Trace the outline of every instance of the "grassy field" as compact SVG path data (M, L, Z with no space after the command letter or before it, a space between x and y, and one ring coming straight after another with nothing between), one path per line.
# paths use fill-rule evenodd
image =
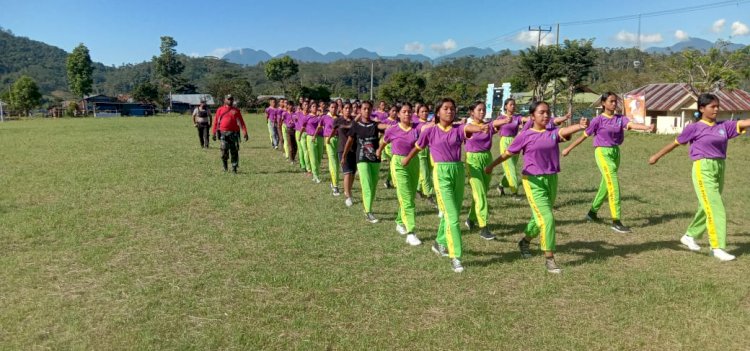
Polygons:
M0 123L0 345L0 349L243 349L404 349L525 350L529 349L606 350L747 349L750 345L750 226L747 172L750 168L750 137L730 142L725 200L729 221L728 251L739 257L735 262L721 263L707 255L707 239L698 242L705 248L699 255L681 248L678 241L697 207L686 148L679 149L655 167L647 166L647 156L672 139L666 136L629 135L623 148L622 179L623 221L634 228L633 235L614 234L606 225L582 221L600 180L589 142L563 161L557 205L559 263L565 268L562 275L548 275L535 245L535 258L521 260L515 245L531 213L526 204L491 195L491 228L500 240L485 242L476 233L464 233L465 273L454 274L447 260L429 252L439 220L433 208L418 200L418 234L426 244L409 248L393 228L397 202L394 191L379 187L374 211L382 223L371 225L364 221L360 202L346 209L341 198L331 197L327 184L314 184L271 149L261 116L250 116L251 141L241 145L240 175L223 174L216 142L206 151L199 149L195 130L186 117L38 120ZM463 216L470 201L467 191ZM599 216L608 217L606 204Z

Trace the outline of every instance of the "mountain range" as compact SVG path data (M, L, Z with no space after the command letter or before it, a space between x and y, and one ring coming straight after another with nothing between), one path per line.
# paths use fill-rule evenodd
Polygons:
M328 63L340 60L353 59L402 59L423 62L427 61L435 63L447 59L471 56L481 57L497 53L493 49L489 48L465 47L453 53L433 59L427 56L420 54L399 54L395 56L382 56L377 53L362 48L358 48L347 54L340 52L330 52L323 54L309 47L304 47L299 49L285 52L275 56L276 57L290 56L293 59L304 62L311 62ZM229 52L221 58L230 62L245 65L254 65L275 58L265 51L246 48Z
M691 37L684 41L681 41L669 47L651 47L644 50L649 53L664 54L679 52L688 49L696 49L705 52L712 48L717 46L718 42L714 43L704 39ZM733 51L741 49L746 46L741 44L728 43L726 49L729 51Z

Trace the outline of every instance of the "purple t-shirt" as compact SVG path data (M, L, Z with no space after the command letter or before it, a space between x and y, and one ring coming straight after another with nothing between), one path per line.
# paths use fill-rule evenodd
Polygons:
M392 126L398 125L399 124L399 120L398 119L394 119L386 118L379 121L380 123Z
M308 116L308 115L302 112L298 112L297 119L295 127L295 130L301 132L306 133L306 131L305 127L307 122Z
M692 123L685 127L681 134L677 137L676 141L680 144L690 143L690 147L689 151L690 157L693 161L703 159L725 159L728 142L728 140L736 137L745 132L740 131L736 120L728 121L720 121L710 124L700 119L700 121Z
M292 113L291 113L287 111L283 111L282 114L282 118L283 122L287 127L288 128L293 128L294 126L294 121L292 117Z
M308 115L308 118L305 125L306 132L308 135L312 135L323 136L323 132L322 130L317 130L318 125L320 124L322 117L323 116Z
M326 115L322 117L323 131L323 136L325 137L329 137L333 136L334 124L336 118L338 118L339 117L334 117L329 114L326 114Z
M474 153L483 152L491 150L492 144L492 138L495 134L494 129L490 127L486 133L473 133L470 138L466 139L465 143L466 147L466 152L470 152ZM471 120L466 124L472 124L480 126L484 123L477 123Z
M523 132L532 128L534 124L533 120L532 118L528 118L527 122L523 125L521 132ZM557 127L554 122L554 118L550 118L550 122L547 124L546 128L547 130L556 129Z
M559 134L559 129L555 128L542 131L531 129L521 132L508 147L507 152L515 154L523 152L524 167L521 174L528 175L546 175L560 173L560 154L558 144L563 141Z
M404 129L400 124L398 124L386 129L383 141L391 144L392 152L395 155L404 156L408 155L417 141L419 136L419 125L416 126L412 125L408 129Z
M609 117L605 115L599 115L592 120L584 133L587 136L595 136L593 143L594 147L608 147L621 145L624 140L624 133L627 127L630 122L629 118L621 115L616 115Z
M265 111L267 120L270 120L271 118L272 110L274 110L270 107L266 108Z
M462 143L466 140L465 130L465 125L461 124L456 124L444 130L439 124L425 129L420 133L416 145L419 149L423 149L429 146L430 154L434 162L461 162Z
M499 133L501 137L514 137L518 134L519 126L522 122L522 115L514 115L510 116L511 122L501 126ZM505 118L505 116L500 116L497 118Z
M387 119L388 115L388 112L384 111L385 112L375 111L371 113L371 119L372 119L378 122L383 123L384 120Z

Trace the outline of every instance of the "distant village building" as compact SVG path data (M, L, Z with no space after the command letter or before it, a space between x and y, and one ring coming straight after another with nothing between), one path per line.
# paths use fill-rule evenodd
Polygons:
M685 126L694 120L693 115L697 110L697 97L686 83L659 83L646 85L626 93L625 95L644 95L646 108L646 124L656 123L657 133L668 134L679 134ZM717 120L729 120L750 114L750 93L740 89L723 89L713 93L720 99L720 110Z
M129 102L120 101L117 97L112 97L100 94L83 97L85 98L79 101L79 109L86 112L89 115L97 117L128 116L150 116L155 114L155 106L147 103Z
M186 113L184 112L192 113L193 109L199 105L201 101L206 101L208 106L215 106L215 102L212 96L208 94L171 94L171 108L172 112L179 113Z

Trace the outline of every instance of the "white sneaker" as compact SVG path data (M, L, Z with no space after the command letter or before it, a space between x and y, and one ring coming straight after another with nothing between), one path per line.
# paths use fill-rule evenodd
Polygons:
M444 217L443 216L443 212L441 211L439 211L438 216L440 218Z
M396 230L399 234L404 235L408 234L407 233L407 230L403 224L397 224L396 226Z
M721 261L730 261L735 260L735 256L728 253L721 249L712 249L711 251L711 255L715 257Z
M415 234L408 234L406 238L406 243L407 243L412 246L416 246L421 245L421 241L417 238Z
M353 204L352 198L348 197L345 200L345 204L347 207L351 207Z
M680 238L680 242L688 248L689 250L694 251L700 251L700 246L696 244L694 238L691 237L686 234Z
M321 183L321 180L317 178L314 177L312 180L314 183L319 184Z

